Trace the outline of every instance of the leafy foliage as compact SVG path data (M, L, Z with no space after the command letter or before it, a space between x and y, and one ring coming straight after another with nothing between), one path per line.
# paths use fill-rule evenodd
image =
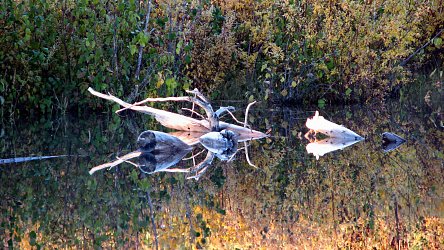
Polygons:
M88 85L99 91L106 90L132 100L151 95L178 95L185 89L197 87L215 95L223 95L295 102L328 103L379 100L399 85L409 82L409 70L399 64L433 37L429 44L410 61L408 65L424 65L432 57L442 60L444 33L434 36L441 30L444 16L441 1L347 1L340 2L304 0L298 1L182 1L141 1L129 0L107 1L100 0L64 1L21 1L5 0L0 5L0 84L2 109L8 113L51 113L102 107L102 102L85 94ZM235 93L225 93L228 88L236 89ZM442 63L437 63L436 68L442 67Z

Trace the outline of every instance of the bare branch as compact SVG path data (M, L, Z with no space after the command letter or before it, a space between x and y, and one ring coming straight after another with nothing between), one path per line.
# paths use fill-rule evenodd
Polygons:
M196 166L189 168L189 170L193 172L196 171L196 174L193 176L187 177L187 179L193 179L198 180L200 177L206 170L211 164L215 156L215 154L210 151L208 151L206 158L200 163Z
M239 121L238 119L237 121L237 119L231 111L227 110L226 109L227 113L229 113L236 123L237 122L239 124L244 125L244 123Z
M193 90L186 90L187 93L189 93L193 94L198 97L203 101L207 103L210 103L206 97L196 88Z
M132 165L136 167L139 167L139 165L131 161L127 160L123 160L124 162ZM121 158L117 156L116 155L116 159L121 160L123 159Z
M181 160L185 160L183 161L192 159L195 160L193 159L207 150L205 149L203 149L196 154L192 153L194 154L190 157L184 158Z
M204 119L205 119L205 117L199 113L195 111L194 110L194 102L193 105L193 109L183 108L181 109L184 110L191 112L191 114L194 114L198 116L199 118Z
M174 172L187 173L191 171L188 169L173 168L169 169L171 168L167 168L160 171L165 172Z
M434 37L427 41L424 45L419 48L412 54L407 58L400 63L400 66L405 66L410 59L412 58L422 50L431 44L434 39L439 36L444 32L444 29L441 29Z
M139 79L140 69L141 67L143 50L144 46L140 45L139 47L138 56L138 61L135 76L136 79ZM148 24L150 19L151 7L151 0L149 0L148 3L146 16L145 17L144 28L143 32L146 33L147 33Z
M247 108L246 109L245 116L244 127L247 127L248 125L248 113L251 106L257 102L255 101L253 102L248 104Z

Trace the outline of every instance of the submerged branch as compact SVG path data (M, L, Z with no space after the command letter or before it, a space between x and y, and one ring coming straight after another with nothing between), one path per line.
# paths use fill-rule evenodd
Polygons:
M230 115L234 120L236 122L239 124L244 125L244 123L238 120L231 111L227 110L226 111L229 115L230 113Z

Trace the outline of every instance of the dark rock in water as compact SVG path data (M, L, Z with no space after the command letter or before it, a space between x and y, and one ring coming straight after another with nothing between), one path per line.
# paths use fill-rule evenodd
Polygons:
M401 145L406 142L406 140L399 136L393 133L388 132L384 132L382 135L382 148L384 152L388 152L393 150L397 148Z

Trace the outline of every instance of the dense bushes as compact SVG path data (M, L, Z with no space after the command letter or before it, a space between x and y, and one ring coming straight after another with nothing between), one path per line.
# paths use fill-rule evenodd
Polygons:
M100 91L106 90L133 100L148 95L176 95L182 93L182 88L197 87L217 95L228 83L236 88L237 97L248 96L258 98L294 101L354 101L364 101L375 97L381 98L396 85L407 81L408 71L399 64L444 27L444 5L441 0L423 1L344 1L337 3L310 0L292 1L173 1L154 1L150 4L146 1L125 0L109 1L98 0L64 1L26 0L22 1L4 0L0 5L0 86L3 111L15 113L64 111L70 108L84 109L90 107L96 108L101 104L98 100L87 98L85 91L89 85ZM432 54L440 56L443 34L435 38L415 60L421 64ZM140 72L137 71L139 54L141 55Z

